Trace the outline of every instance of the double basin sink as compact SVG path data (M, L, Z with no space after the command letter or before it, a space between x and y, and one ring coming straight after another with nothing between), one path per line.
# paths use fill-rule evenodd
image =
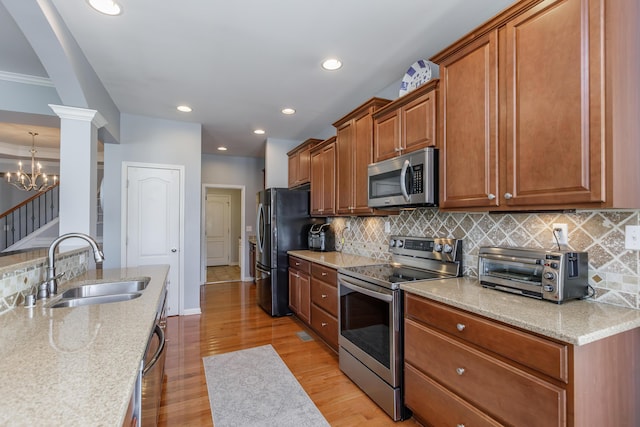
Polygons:
M75 307L88 305L127 301L140 297L150 281L150 277L143 277L132 279L119 279L112 281L105 281L88 283L84 283L64 291L57 297L48 302L46 306L51 308Z

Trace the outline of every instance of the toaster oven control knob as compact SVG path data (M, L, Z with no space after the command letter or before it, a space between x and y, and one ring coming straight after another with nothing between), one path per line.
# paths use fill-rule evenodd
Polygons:
M548 280L553 280L555 278L555 274L552 272L548 272L544 273L543 277Z
M402 240L397 240L396 243L396 247L400 248L404 246L404 244Z
M559 263L553 262L550 264L551 268L558 269L559 265L557 264Z
M444 253L451 253L453 251L453 247L451 245L447 244L445 244L443 250Z
M552 292L554 291L554 287L551 285L546 285L542 288L544 288L544 291L548 292Z
M443 247L442 244L438 243L436 243L433 250L436 252L442 252Z
M396 241L393 239L391 239L390 242L390 247L395 247Z

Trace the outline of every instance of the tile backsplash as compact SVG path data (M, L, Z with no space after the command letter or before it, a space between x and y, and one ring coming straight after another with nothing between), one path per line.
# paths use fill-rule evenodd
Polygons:
M463 275L477 277L478 251L481 246L493 245L508 246L520 246L551 249L556 246L552 232L553 223L566 223L568 227L568 247L573 250L589 252L589 284L595 288L597 301L636 309L640 309L640 272L639 251L625 249L625 225L640 225L640 210L578 211L570 213L498 213L441 212L433 208L422 208L413 210L403 211L398 215L386 217L342 217L333 219L336 235L344 237L344 244L337 244L337 249L347 253L366 256L385 261L389 260L388 241L390 235L441 237L463 239ZM389 222L390 232L385 234L385 222ZM350 221L350 230L345 230L346 221Z

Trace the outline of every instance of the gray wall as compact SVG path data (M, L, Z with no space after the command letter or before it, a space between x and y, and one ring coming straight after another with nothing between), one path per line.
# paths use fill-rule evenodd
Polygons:
M264 159L260 158L223 156L207 154L202 154L202 184L245 186L245 225L251 227L251 231L245 232L245 236L255 235L256 213L256 195L263 187L263 179ZM249 256L248 251L248 245L244 244L245 273L249 271L248 260Z
M185 246L182 250L184 254L184 298L183 305L184 310L199 310L200 262L200 247L201 225L200 218L201 202L200 198L201 178L201 125L197 124L165 120L126 114L122 114L121 121L121 144L105 144L104 179L105 206L104 213L104 238L105 268L119 267L121 256L121 184L122 165L124 161L185 166L185 181L183 185L185 202L184 213L185 234L184 238Z

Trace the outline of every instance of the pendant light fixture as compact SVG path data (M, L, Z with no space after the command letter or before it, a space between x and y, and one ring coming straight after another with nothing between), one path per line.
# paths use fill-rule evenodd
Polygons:
M19 161L18 166L18 170L15 174L15 179L12 180L13 177L11 173L6 173L6 182L23 191L35 191L40 192L45 191L57 184L58 178L55 174L51 183L50 183L46 173L42 172L42 167L40 163L36 161L35 155L37 152L35 148L35 137L39 134L35 132L28 132L32 136L31 161L31 174L26 173L23 169L22 161Z

